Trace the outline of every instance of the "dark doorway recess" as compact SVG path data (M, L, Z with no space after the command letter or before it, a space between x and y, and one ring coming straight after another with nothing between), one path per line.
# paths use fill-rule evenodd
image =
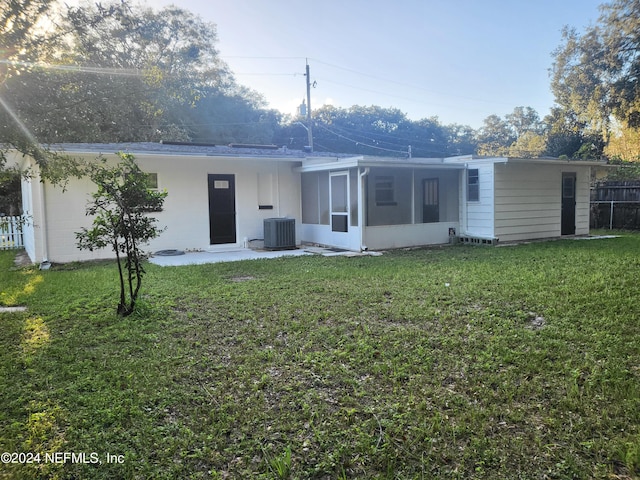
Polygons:
M221 244L236 243L235 179L235 175L209 174L208 179L209 203L210 227L210 244Z

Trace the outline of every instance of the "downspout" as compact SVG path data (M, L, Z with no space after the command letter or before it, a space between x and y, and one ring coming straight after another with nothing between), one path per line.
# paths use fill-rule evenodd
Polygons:
M365 200L364 177L368 175L370 171L369 167L365 167L363 171L359 173L358 191L358 200L359 210L358 214L360 227L360 251L367 251L368 247L364 244L365 218Z
M40 223L41 233L42 257L42 261L40 265L40 270L46 270L50 268L50 263L48 259L48 252L47 229L46 213L45 190L44 180L40 177L38 182L40 191L40 206L41 214Z
M465 168L462 175L461 182L462 201L463 215L463 219L464 225L461 229L460 235L467 234L468 230L468 210L467 193L468 185L467 187L468 177L468 170L469 164L465 162Z
M279 217L281 216L281 201L280 197L281 193L280 186L280 162L276 160L276 203L277 201L276 210L276 216ZM273 188L273 184L271 187Z
M411 225L415 224L415 213L416 209L415 200L415 168L412 168L411 173L412 173L411 180Z

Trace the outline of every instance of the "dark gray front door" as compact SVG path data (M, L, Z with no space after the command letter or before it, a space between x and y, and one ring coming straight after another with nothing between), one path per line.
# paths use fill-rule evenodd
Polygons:
M209 201L210 227L210 244L219 244L236 243L236 221L235 198L235 175L209 174L208 179Z
M574 235L576 230L576 173L562 173L562 203L561 226L561 235Z

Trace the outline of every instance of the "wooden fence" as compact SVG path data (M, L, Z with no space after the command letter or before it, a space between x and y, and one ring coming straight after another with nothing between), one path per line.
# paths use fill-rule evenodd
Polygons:
M24 247L23 238L23 226L25 222L25 218L22 216L4 216L0 218L0 250L22 248Z
M611 181L598 183L591 191L591 205L590 228L599 228L640 230L640 181Z

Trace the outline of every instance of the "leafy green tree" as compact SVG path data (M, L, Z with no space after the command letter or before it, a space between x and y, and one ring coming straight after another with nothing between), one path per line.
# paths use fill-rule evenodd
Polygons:
M515 135L516 139L518 139L523 135L528 133L541 134L543 130L543 125L536 110L531 107L527 107L519 106L520 107L515 107L512 113L505 115L505 121L511 128Z
M414 135L401 136L401 132L407 133L406 128L408 121L405 114L397 109L387 109L377 106L363 106L355 105L347 109L330 106L324 106L313 112L314 128L313 132L315 148L338 152L374 155L391 155L408 152L408 147L414 139Z
M627 126L621 124L613 131L608 144L605 148L604 152L609 159L615 159L630 162L640 162L640 129Z
M347 109L326 105L313 112L313 126L314 146L316 150L346 153L386 156L408 156L410 146L413 157L439 157L472 153L475 147L473 130L469 126L457 125L444 126L434 117L413 121L407 118L403 112L394 108L385 108L377 106L353 106ZM306 122L299 118L293 118L281 126L275 137L276 143L299 149L307 145L308 141Z
M34 66L7 81L4 96L11 99L16 114L40 142L154 141L162 139L183 140L188 139L188 129L182 125L183 112L192 108L204 88L216 85L220 87L230 83L228 72L219 59L215 45L217 39L214 27L188 12L172 7L157 11L123 2L69 7L63 17L57 38L57 47L47 59L47 67Z
M495 114L485 118L484 123L477 134L477 154L485 156L499 156L538 157L547 155L547 138L545 124L541 121L537 112L532 107L514 107L513 113L505 115L504 119Z
M640 0L615 0L601 6L601 15L597 23L581 34L574 29L564 28L562 43L554 53L554 61L552 69L552 89L558 105L570 115L575 115L584 126L585 135L599 134L604 144L608 142L614 126L611 120L615 118L625 128L640 128L640 87L637 74L640 70ZM589 147L586 143L581 150L586 151Z
M140 247L160 234L161 230L156 225L156 219L149 216L149 212L161 211L167 193L150 190L148 176L140 169L132 155L119 153L120 161L116 166L109 166L104 158L98 163L90 164L88 168L91 179L99 189L92 195L93 201L87 209L87 215L95 216L92 228L83 228L76 235L78 248L92 251L110 246L116 255L119 275L120 295L116 313L122 316L128 316L134 311L145 271L143 266L144 254Z
M618 165L618 167L609 171L604 179L606 181L623 181L634 180L636 181L640 179L640 162L628 162L617 159L613 159L610 163Z
M266 103L262 97L256 93L242 87L238 87L237 91L222 92L213 88L206 89L193 108L187 112L187 123L193 125L189 129L189 137L195 142L226 144L233 143L271 144L281 124L282 116L278 111L266 109Z
M417 157L444 157L458 154L458 151L464 149L463 140L462 136L458 137L456 133L461 133L461 131L456 132L447 128L440 123L437 117L430 117L421 119L417 121L407 121L402 127L398 133L398 140L410 145L412 149L412 156Z
M44 52L33 51L22 56L27 62L19 75L9 75L0 89L0 95L10 107L10 111L0 112L0 125L12 125L12 131L20 133L14 126L17 118L29 134L33 143L157 141L161 140L214 142L253 142L270 143L280 118L275 112L266 110L262 99L254 92L237 84L218 52L216 26L189 12L173 6L157 10L133 4L128 0L68 6L52 26L54 30Z
M478 132L477 139L478 146L477 153L484 156L500 156L507 155L509 147L515 142L516 136L509 123L497 115L493 114L483 120L483 125Z
M468 125L451 124L443 127L446 134L447 153L452 156L474 154L477 148L476 131Z
M578 121L576 115L572 112L556 106L552 108L550 113L545 117L544 122L546 126L547 148L547 155L554 157L562 157L572 158L576 156L576 153L587 140L584 134L584 125Z
M51 39L51 32L44 26L44 20L53 21L54 17L51 11L56 0L10 0L3 2L0 11L0 142L2 146L0 150L0 170L4 167L6 160L5 154L8 148L15 148L24 153L33 154L38 160L42 159L41 149L34 145L34 140L12 108L11 96L7 94L5 88L7 81L28 69L27 63L35 61L46 51Z
M0 169L0 215L7 215L12 216L21 214L21 178L19 172L12 169Z
M46 29L41 25L46 16L50 21L50 11L57 0L3 0L0 10L0 60L0 83L4 82L10 75L25 68L22 63L26 60L33 60L32 54L39 51L48 38Z
M575 116L585 132L601 134L605 139L608 135L611 111L610 90L607 77L608 61L604 53L605 49L603 42L598 30L591 30L581 37L575 29L565 28L562 33L563 43L554 53L554 60L551 71L551 88L557 104L566 111L568 115Z
M518 139L508 148L508 156L513 157L532 158L536 158L544 156L546 151L546 138L544 135L536 133L532 131L527 131L518 137Z
M608 91L610 107L617 118L633 128L640 128L640 88L638 77L640 70L640 0L616 0L603 5L599 25L587 32L589 35L594 29L600 34L604 48L604 56L606 61L604 74Z

